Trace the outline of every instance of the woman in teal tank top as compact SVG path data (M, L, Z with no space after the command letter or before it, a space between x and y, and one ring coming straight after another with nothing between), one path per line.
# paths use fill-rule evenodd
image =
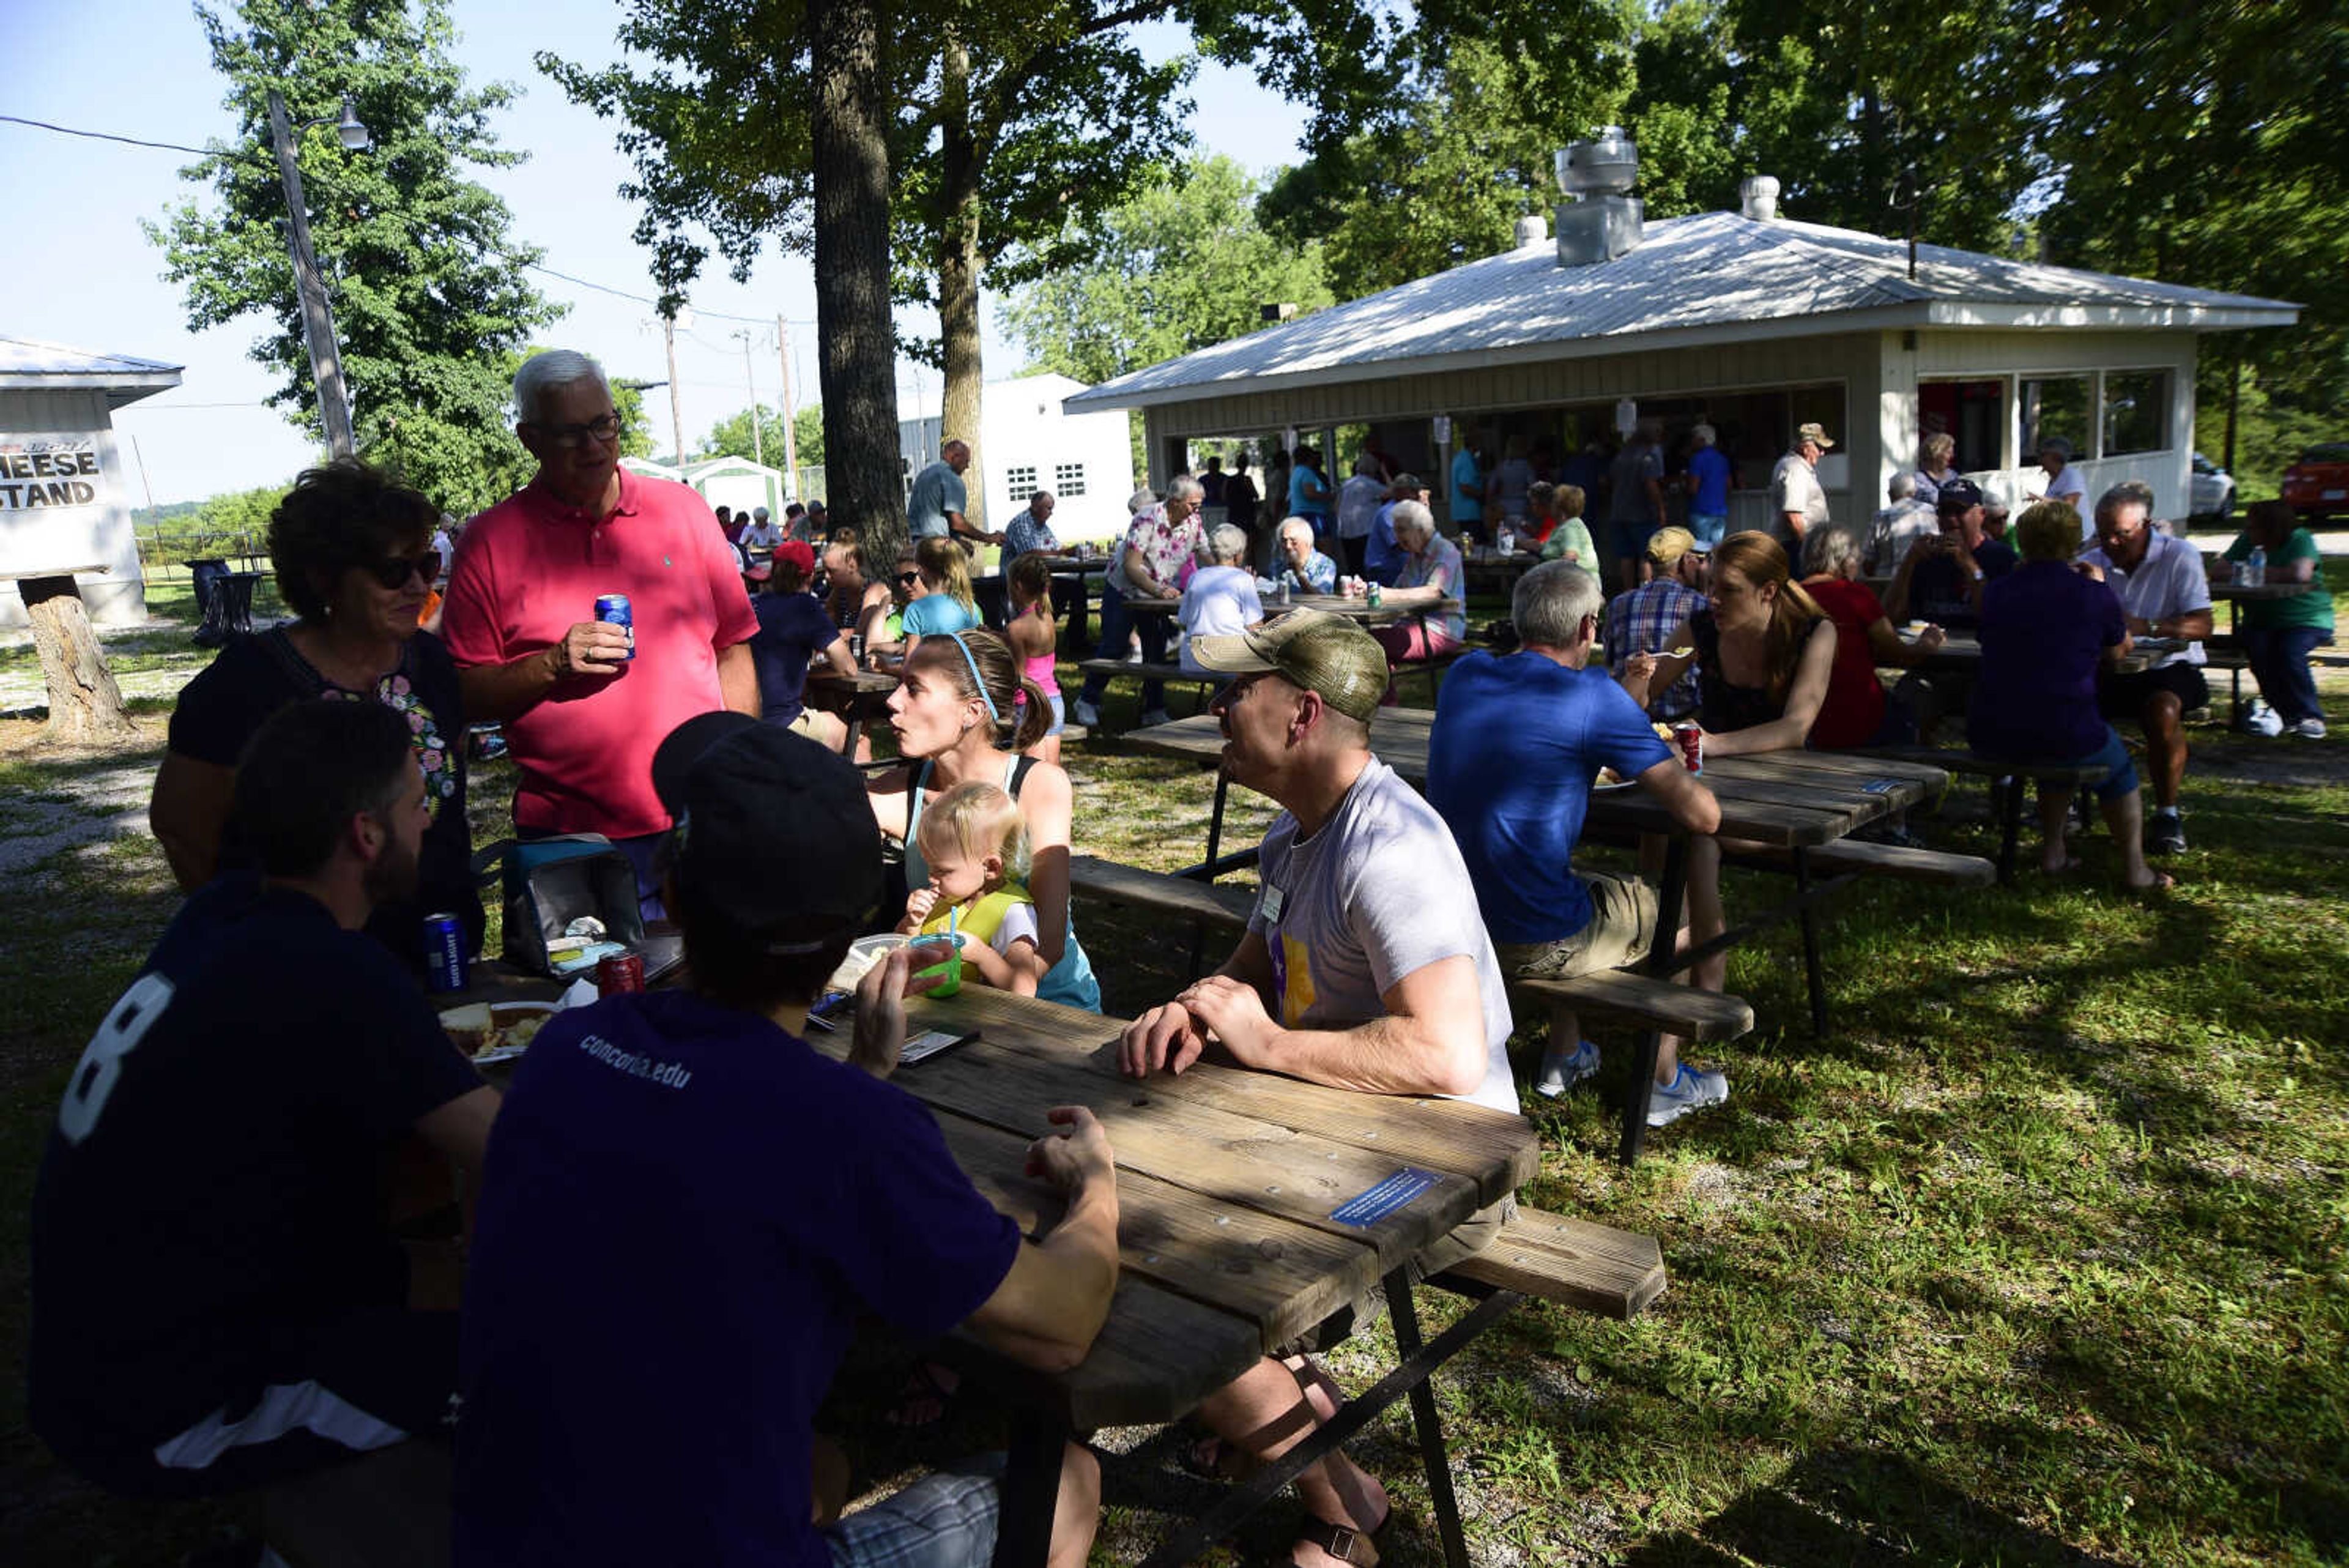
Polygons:
M1038 988L1039 997L1098 1012L1100 988L1072 928L1069 867L1072 796L1069 776L1060 766L1016 754L1035 742L1050 723L1050 705L1040 688L1021 676L1017 658L999 634L974 629L925 638L907 658L898 690L889 698L889 722L906 764L874 776L867 787L882 833L905 845L908 886L927 882L915 833L925 797L972 779L997 784L1018 802L1028 831L1033 862L1028 888L1037 908L1040 953L1051 966ZM1013 701L1024 686L1030 698L1023 709Z

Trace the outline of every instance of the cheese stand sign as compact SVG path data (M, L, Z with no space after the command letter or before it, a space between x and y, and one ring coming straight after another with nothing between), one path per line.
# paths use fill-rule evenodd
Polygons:
M95 437L86 436L0 437L0 513L99 504L100 463Z

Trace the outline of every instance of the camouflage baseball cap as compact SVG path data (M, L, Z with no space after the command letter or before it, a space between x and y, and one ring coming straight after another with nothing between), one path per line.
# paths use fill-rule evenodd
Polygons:
M1220 673L1277 672L1301 688L1318 692L1331 708L1366 724L1372 719L1389 685L1390 670L1383 648L1365 631L1347 618L1309 608L1299 608L1272 617L1238 633L1196 637L1187 644L1193 659L1203 668Z

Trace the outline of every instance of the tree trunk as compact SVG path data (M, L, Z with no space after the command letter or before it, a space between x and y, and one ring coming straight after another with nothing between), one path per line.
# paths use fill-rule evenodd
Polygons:
M47 688L49 708L47 733L53 739L81 741L116 737L135 732L134 724L125 711L119 690L107 664L72 576L26 578L20 584Z
M813 98L811 122L814 195L814 266L827 488L833 515L858 529L867 561L889 562L906 537L905 497L898 446L898 414L894 377L895 337L890 297L890 201L880 16L873 0L813 0L807 9L813 44Z
M958 439L969 445L973 460L966 477L968 521L985 528L986 456L981 445L983 366L979 303L979 164L969 121L969 54L958 34L947 32L942 55L943 221L939 226L938 293L943 358L942 441Z

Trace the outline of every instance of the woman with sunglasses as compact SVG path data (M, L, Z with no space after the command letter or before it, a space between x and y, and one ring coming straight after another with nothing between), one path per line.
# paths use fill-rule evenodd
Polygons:
M902 547L890 576L864 596L857 628L864 634L866 665L875 670L895 670L906 643L903 622L906 608L927 593L911 542Z
M424 838L413 896L379 903L367 929L411 966L423 962L422 920L428 913L455 912L465 925L469 952L479 949L484 915L472 881L463 757L465 732L455 670L440 639L418 624L442 562L430 543L440 514L429 500L354 459L305 472L271 515L268 542L279 592L296 619L232 641L182 691L170 722L168 747L150 797L150 822L182 890L191 891L241 860L236 845L223 842L239 758L248 739L273 712L299 701L321 696L378 701L401 713L409 726L434 819Z

